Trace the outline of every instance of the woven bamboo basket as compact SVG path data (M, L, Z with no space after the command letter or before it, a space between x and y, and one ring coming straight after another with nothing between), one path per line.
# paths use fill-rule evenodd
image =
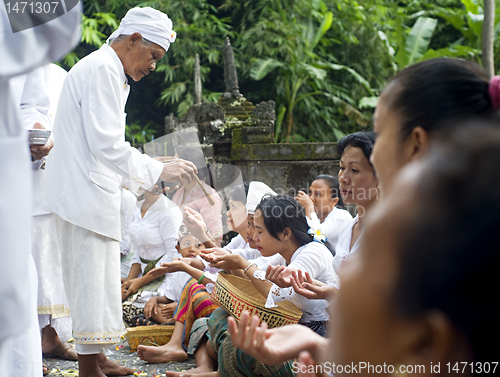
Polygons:
M168 343L173 333L174 327L173 325L155 325L151 326L142 326L127 328L127 332L125 335L132 351L136 351L139 345L154 346L160 346Z
M211 300L227 310L238 322L243 311L247 309L252 315L258 315L262 321L266 322L269 328L279 327L290 324L296 324L302 316L302 311L289 301L279 302L277 308L265 308L266 298L260 294L250 280L245 279L232 275L224 273L219 273L216 284L211 294Z

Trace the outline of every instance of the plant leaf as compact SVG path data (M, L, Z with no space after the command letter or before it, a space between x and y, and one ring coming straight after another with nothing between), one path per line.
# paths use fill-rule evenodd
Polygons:
M347 66L339 64L336 64L328 62L322 62L317 64L318 66L332 69L333 70L339 71L340 70L344 70L352 75L361 85L365 87L369 94L373 94L373 91L368 81L361 75L353 69Z
M373 97L363 97L359 102L358 107L361 108L375 108L377 105L379 98L380 97L371 96Z
M283 66L283 63L271 58L266 59L255 59L253 63L252 67L250 71L250 77L255 80L259 81L265 77L273 70L278 67Z
M458 45L454 45L456 46L448 47L436 50L431 49L427 50L425 54L421 57L420 61L427 60L439 57L457 58L462 57L468 58L472 58L480 54L481 51L468 46Z
M437 21L438 20L426 17L419 17L408 35L404 48L399 50L396 56L396 61L400 68L404 68L407 66L412 64L422 57L428 48L432 35L437 25Z
M331 27L333 20L333 13L329 11L329 12L326 13L324 18L315 35L311 45L311 49L315 49L313 48L318 44L320 40Z

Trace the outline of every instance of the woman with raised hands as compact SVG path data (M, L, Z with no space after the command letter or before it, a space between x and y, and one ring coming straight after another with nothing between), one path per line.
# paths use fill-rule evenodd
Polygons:
M284 262L280 268L268 268L266 273L258 268L253 262L247 260L240 255L231 254L222 256L207 254L203 256L213 266L226 270L243 269L246 275L261 294L267 298L266 307L275 307L277 302L285 300L291 301L303 311L301 323L312 328L321 335L326 334L325 324L329 318L326 309L328 303L323 300L316 301L307 299L294 293L291 280L291 272L296 270L307 271L311 277L325 284L334 285L338 283L338 278L333 269L332 256L328 249L320 242L314 241L307 223L303 207L292 197L281 195L273 197L265 197L257 207L254 217L256 232L254 238L256 245L262 256L267 257L275 256Z
M344 260L356 253L360 244L364 228L364 220L378 199L379 193L377 176L375 170L370 161L371 154L375 141L375 133L363 131L348 135L340 140L338 144L338 150L340 157L338 177L341 196L345 203L356 205L357 215L344 225L340 232L338 241L335 247L336 253L333 259L333 268L338 272ZM326 285L314 280L307 271L292 271L292 282L295 292L309 299L326 299L335 292L336 287Z

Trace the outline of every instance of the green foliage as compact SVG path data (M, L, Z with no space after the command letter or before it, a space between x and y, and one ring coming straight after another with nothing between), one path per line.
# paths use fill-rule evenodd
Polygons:
M432 36L437 25L437 20L432 18L424 17L419 17L414 25L411 29L404 46L401 46L395 58L396 62L401 69L416 62L422 57L427 50Z
M147 123L144 127L137 123L126 124L125 136L127 141L129 141L132 145L139 144L143 145L153 140L154 134L155 134L155 130L151 128L151 123Z
M157 72L144 78L138 83L131 82L131 92L127 106L127 139L143 143L163 134L164 117L171 113L182 117L193 103L193 74L195 53L200 55L203 101L217 101L224 90L222 55L225 37L229 37L233 46L241 93L254 104L271 99L276 101L275 142L334 141L347 134L369 126L379 92L396 71L421 60L444 56L465 58L479 61L482 19L482 0L301 0L171 0L167 1L113 0L84 0L84 14L81 44L62 61L68 69L80 59L102 45L128 10L135 6L150 6L166 13L172 19L178 38L157 66ZM497 0L496 47L500 41L500 0ZM143 128L146 138L141 142Z

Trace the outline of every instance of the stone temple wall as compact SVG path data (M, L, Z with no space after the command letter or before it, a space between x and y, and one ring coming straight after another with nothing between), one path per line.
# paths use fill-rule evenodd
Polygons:
M338 159L336 143L321 143L263 144L258 143L252 144L239 144L233 141L231 152L231 162L240 168L245 181L259 180L265 183L279 193L295 196L299 190L307 190L316 176L320 174L328 174L336 176L338 172Z

